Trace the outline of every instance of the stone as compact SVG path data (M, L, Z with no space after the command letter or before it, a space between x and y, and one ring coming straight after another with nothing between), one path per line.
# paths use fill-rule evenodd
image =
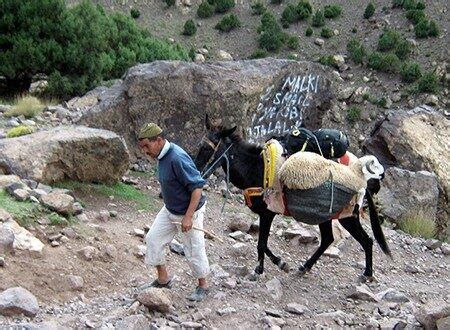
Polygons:
M93 258L97 256L99 252L98 249L92 246L87 246L77 251L77 254L83 259L87 261L91 261Z
M5 258L4 257L0 257L0 267L4 267L5 265Z
M42 204L51 210L56 212L62 215L73 215L73 210L74 198L71 196L66 194L52 193L54 192L44 195L42 195L40 200Z
M402 303L410 301L410 300L405 294L394 289L390 288L376 295L377 300L384 300L386 301L398 303Z
M82 277L74 275L66 275L65 278L69 290L76 291L82 291L82 290L84 286L84 281Z
M151 310L155 310L164 313L168 313L171 305L171 302L169 298L170 292L168 289L149 288L140 292L137 297L137 300Z
M2 208L0 208L0 222L5 222L12 219L12 217L7 211Z
M236 309L232 307L227 307L219 310L217 310L217 314L220 316L224 316L234 313L236 313Z
M436 239L428 239L425 241L425 245L428 249L433 250L437 249L437 248L441 247L442 243L442 242Z
M233 277L231 277L226 279L224 280L226 281L222 282L222 286L228 289L234 289L236 287L237 283L236 279Z
M323 46L325 42L324 39L318 38L317 37L314 41L315 44L321 47Z
M14 232L10 229L0 225L0 253L13 252L14 250L13 243L14 245Z
M425 100L425 104L429 105L434 106L438 105L439 101L438 97L436 95L432 94L428 96L427 97Z
M14 220L10 220L3 223L0 227L13 232L14 237L13 248L15 250L19 250L26 251L30 252L33 256L37 256L38 257L42 256L44 245L40 240L35 237L26 229L22 227L16 222Z
M150 322L145 316L146 315L139 314L135 314L137 315L130 315L125 317L121 320L116 323L115 325L115 329L140 330L149 330L151 329Z
M101 210L103 211L98 212L95 217L96 220L102 222L106 222L110 219L110 215L109 211L105 210Z
M253 220L246 214L242 213L239 213L235 214L227 215L229 214L226 215L230 217L230 219L228 223L228 229L233 232L238 231L242 231L240 232L247 233L250 229L251 224L252 226L252 222Z
M206 60L204 55L200 54L196 53L198 54L195 54L194 58L194 62L204 62Z
M357 286L351 290L353 291L347 295L348 298L352 298L358 300L377 302L378 300L376 297L365 284L360 286Z
M282 285L279 279L278 278L274 278L271 280L266 282L265 285L271 297L276 301L280 301L283 295Z
M34 317L39 311L39 307L38 302L34 295L27 290L21 287L13 287L6 290L0 293L0 314L6 316L16 316L20 314L23 314L30 317Z
M22 183L21 178L16 175L6 175L0 174L0 188L5 188L11 184L15 183L18 184ZM1 170L0 168L0 173L2 173Z
M184 256L185 254L183 245L180 243L175 239L174 239L170 242L169 247L170 251L177 254Z
M239 241L243 241L245 237L246 234L240 231L237 231L233 232L227 235L230 237L234 239Z
M302 315L309 311L309 309L305 306L300 304L294 303L289 303L288 305L287 303L286 311L293 314Z
M26 201L29 197L30 195L28 191L23 189L17 189L13 191L11 195L17 200L20 201Z
M440 301L434 301L424 306L415 313L414 315L419 323L426 329L435 329L439 320L447 318L450 316L450 305Z
M134 230L133 228L133 234L138 237L143 238L145 237L145 232L144 230L135 228Z
M139 245L135 247L134 250L133 254L137 257L140 258L144 258L146 254L146 246L144 245Z
M248 245L242 242L237 242L239 243L235 243L232 247L232 254L235 256L242 256L247 255L250 249Z
M219 60L222 61L232 61L233 59L233 57L228 52L221 50L219 50L217 55Z

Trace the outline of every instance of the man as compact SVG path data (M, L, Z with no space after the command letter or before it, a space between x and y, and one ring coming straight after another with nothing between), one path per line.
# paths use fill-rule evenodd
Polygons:
M158 160L158 179L160 183L163 199L165 204L156 217L146 237L147 251L145 260L147 265L156 267L158 278L146 287L171 288L172 281L169 277L165 264L165 246L171 242L178 230L178 226L172 222L181 222L182 235L185 255L192 271L198 279L198 285L193 293L187 298L192 301L202 301L206 295L208 287L206 277L209 272L209 264L205 250L204 232L192 229L193 226L202 229L206 200L202 192L205 181L201 176L189 155L179 146L166 140L160 127L153 123L149 123L141 128L138 136L140 149L146 154Z

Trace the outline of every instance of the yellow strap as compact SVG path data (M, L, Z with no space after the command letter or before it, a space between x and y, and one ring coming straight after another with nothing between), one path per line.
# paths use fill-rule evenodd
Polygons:
M303 152L304 152L307 146L309 139L309 137L304 143L300 151Z
M272 142L268 142L264 147L262 152L263 156L264 166L264 178L263 185L264 189L274 186L273 185L275 174L276 166L277 150L276 145Z

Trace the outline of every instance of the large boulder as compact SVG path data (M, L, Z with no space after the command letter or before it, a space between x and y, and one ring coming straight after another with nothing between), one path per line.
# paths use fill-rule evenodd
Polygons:
M397 110L390 112L384 120L377 125L370 138L366 141L365 146L366 151L377 156L384 165L407 169L415 172L423 170L435 173L438 178L440 194L438 220L439 230L443 231L448 227L449 211L450 177L450 156L448 145L450 138L450 121L432 108L427 106L421 106L410 110Z
M97 94L99 102L83 113L79 123L92 127L104 128L115 132L124 137L130 149L136 150L138 129L145 123L151 121L158 123L166 130L169 139L183 146L190 152L197 150L199 141L204 132L203 122L206 113L216 120L221 120L223 124L239 123L250 140L261 141L272 135L282 134L295 125L306 124L310 129L319 127L326 111L330 108L333 97L331 90L332 80L331 73L322 66L315 63L273 59L200 63L189 62L160 61L139 65L129 69L122 82L101 93Z
M21 287L14 287L6 290L0 293L0 315L11 316L15 316L21 314L23 314L30 317L34 317L39 311L39 307L38 302L34 295L27 290Z
M53 129L15 138L0 140L0 169L9 174L14 174L40 182L51 183L62 181L68 179L87 182L112 183L119 181L128 168L129 158L127 148L122 138L113 132L80 126L62 126Z

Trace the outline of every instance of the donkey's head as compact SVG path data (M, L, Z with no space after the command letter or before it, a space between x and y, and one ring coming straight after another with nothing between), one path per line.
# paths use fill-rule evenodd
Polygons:
M194 161L196 166L200 172L204 171L207 164L212 163L225 152L226 146L223 140L233 134L237 127L235 126L229 129L223 127L219 125L213 125L209 120L208 115L206 115L205 120L205 126L206 130L205 134L200 142L199 150L196 156ZM221 165L220 161L217 165L217 167ZM210 171L213 172L214 168Z
M383 177L384 172L384 168L380 163L376 157L371 155L367 155L369 156L364 156L359 159L360 163L361 161L362 170L365 180L367 181L370 179L374 179L381 180Z

